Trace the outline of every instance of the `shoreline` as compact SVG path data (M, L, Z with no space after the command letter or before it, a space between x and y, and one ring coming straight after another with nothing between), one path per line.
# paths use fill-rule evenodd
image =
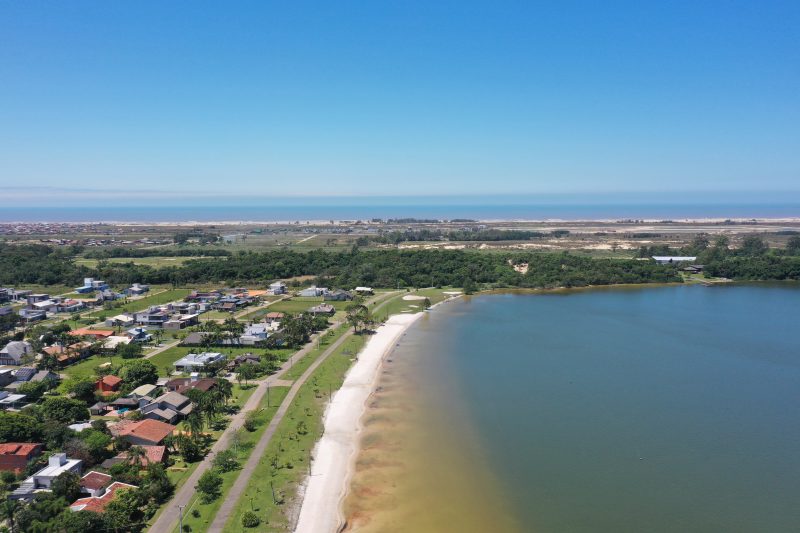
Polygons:
M358 359L349 370L341 387L334 395L325 412L323 423L323 434L314 447L311 472L306 481L304 494L295 531L313 533L338 531L346 524L342 505L349 491L349 486L354 470L354 464L360 449L360 436L363 429L363 419L367 404L376 387L385 358L389 355L399 339L425 312L392 315L383 325L379 327L358 355Z

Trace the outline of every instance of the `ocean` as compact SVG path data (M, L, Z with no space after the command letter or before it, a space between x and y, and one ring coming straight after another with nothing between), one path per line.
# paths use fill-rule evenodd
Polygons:
M800 354L795 325L800 312L800 284L758 284L712 287L693 286L583 290L557 293L480 295L442 305L412 327L390 357L382 389L376 395L366 417L365 444L346 506L350 527L359 531L681 532L786 532L799 530L800 426L796 413L800 397Z
M76 206L74 201L68 206L7 205L0 207L0 223L17 222L208 222L227 222L248 221L263 222L296 221L358 220L398 218L501 220L615 220L624 219L673 220L707 218L780 218L800 217L800 203L719 203L709 202L655 203L651 202L631 203L552 203L548 202L536 203L493 202L474 204L460 202L443 204L438 199L409 203L379 199L374 204L362 199L357 202L350 198L333 199L308 204L274 203L267 205L159 205L137 206L120 200L99 202L86 206Z

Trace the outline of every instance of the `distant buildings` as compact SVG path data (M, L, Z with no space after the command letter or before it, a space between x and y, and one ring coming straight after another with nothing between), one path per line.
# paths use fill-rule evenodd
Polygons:
M656 263L661 264L667 264L687 262L693 262L697 260L696 256L652 256Z

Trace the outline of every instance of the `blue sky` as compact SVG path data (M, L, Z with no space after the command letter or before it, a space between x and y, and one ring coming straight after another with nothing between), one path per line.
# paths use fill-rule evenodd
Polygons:
M118 2L6 2L0 5L0 192L17 199L77 191L77 197L107 194L206 196L523 194L723 191L748 197L749 191L783 191L800 196L800 2L472 2L462 0L450 2Z

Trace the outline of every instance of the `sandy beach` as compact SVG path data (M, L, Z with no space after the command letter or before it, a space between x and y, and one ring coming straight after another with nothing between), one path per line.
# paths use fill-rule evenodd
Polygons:
M314 459L295 531L306 533L334 532L339 530L345 522L341 507L353 470L353 462L358 450L361 419L365 412L366 404L378 381L382 360L391 350L408 327L425 313L396 315L389 318L370 339L348 373L340 390L335 393L324 417L324 434L315 447L313 455Z

